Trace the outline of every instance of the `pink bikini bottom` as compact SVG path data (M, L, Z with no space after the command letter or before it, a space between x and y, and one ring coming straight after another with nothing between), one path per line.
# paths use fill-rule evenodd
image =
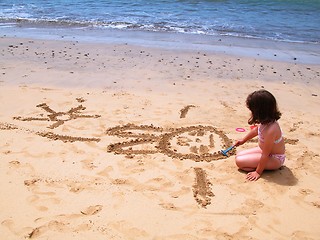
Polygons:
M279 160L281 164L281 167L284 163L285 159L285 154L270 154L269 156Z

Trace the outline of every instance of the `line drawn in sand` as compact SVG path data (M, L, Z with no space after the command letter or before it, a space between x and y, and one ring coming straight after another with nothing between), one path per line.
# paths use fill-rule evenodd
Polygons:
M193 108L197 106L192 105L188 105L186 106L180 110L180 118L185 118L190 108Z
M193 194L196 201L201 207L206 208L207 205L211 204L211 197L215 196L214 195L211 190L211 187L212 183L207 179L207 175L205 171L201 168L194 168L195 174L196 175L195 179L195 183L193 186Z

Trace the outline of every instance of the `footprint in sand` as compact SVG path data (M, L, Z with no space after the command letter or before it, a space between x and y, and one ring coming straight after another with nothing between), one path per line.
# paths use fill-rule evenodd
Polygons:
M110 231L110 229L117 232L117 235L120 234L121 238L125 239L127 235L128 236L135 236L136 239L149 237L148 236L148 234L143 230L132 226L129 222L123 221L120 221L116 222L110 223L106 226L108 227L104 230Z
M58 204L62 201L56 197L53 196L57 195L53 192L49 192L47 191L45 192L40 190L41 186L40 185L42 181L41 179L29 179L31 180L26 180L25 179L24 184L33 194L27 198L28 202L31 204L40 211L46 211L50 208L48 206L52 204Z
M94 206L90 206L80 212L83 214L86 215L94 215L101 211L103 208L103 206L101 205L96 205Z

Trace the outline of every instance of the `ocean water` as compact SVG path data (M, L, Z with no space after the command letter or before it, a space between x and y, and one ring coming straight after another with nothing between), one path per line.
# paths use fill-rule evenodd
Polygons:
M320 0L159 0L155 1L147 0L49 0L0 0L0 34L15 28L17 32L29 29L79 29L91 35L110 29L129 31L142 31L158 33L178 33L188 35L223 36L232 36L245 38L262 39L290 42L298 42L320 44Z

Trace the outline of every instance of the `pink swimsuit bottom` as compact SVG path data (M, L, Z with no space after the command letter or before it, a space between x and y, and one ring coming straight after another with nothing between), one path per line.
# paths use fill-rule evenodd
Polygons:
M270 154L269 156L279 160L281 164L281 167L284 163L285 159L285 154Z

